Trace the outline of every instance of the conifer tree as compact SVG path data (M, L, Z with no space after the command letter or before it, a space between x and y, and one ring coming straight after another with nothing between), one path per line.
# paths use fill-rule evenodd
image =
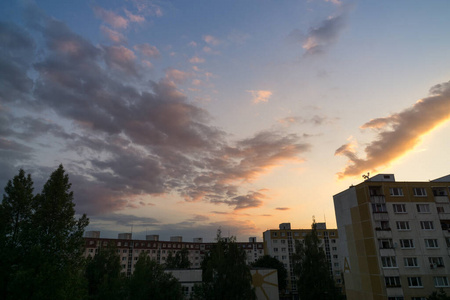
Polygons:
M294 256L295 265L294 266L294 270L298 278L298 291L301 300L333 300L342 299L341 294L335 286L334 281L331 275L325 253L320 245L320 241L317 234L316 224L314 220L312 225L312 229L310 233L305 236L303 244L296 240L296 252Z
M232 299L241 299L250 300L256 298L254 288L252 288L252 277L250 272L250 268L246 265L246 252L238 246L234 237L227 239L221 238L221 232L219 229L216 242L205 256L202 265L202 278L203 282L201 287L197 292L203 295L197 295L197 298L204 299L215 299L219 300Z
M30 175L26 175L22 168L15 177L7 183L0 208L0 298L5 299L11 299L16 298L15 295L18 290L26 282L27 278L22 278L17 275L23 272L23 267L22 263L30 253L31 241L30 236L31 222L33 211L32 207L34 199L33 190L33 182ZM13 289L14 285L18 289ZM21 282L21 278L25 281Z

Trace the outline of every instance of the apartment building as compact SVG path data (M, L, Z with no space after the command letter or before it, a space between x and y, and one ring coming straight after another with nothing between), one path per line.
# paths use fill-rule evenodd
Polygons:
M291 229L291 223L283 223L279 225L279 229L274 229L268 230L263 233L263 238L265 254L274 257L283 263L288 272L288 285L287 292L294 295L298 294L297 290L296 277L294 273L293 255L295 252L295 245L296 241L303 243L303 240L307 234L311 232L311 229ZM338 240L339 238L337 229L326 229L326 223L317 223L317 233L320 240L321 238L321 245L326 255L329 266L330 272L338 286L342 285L341 268L339 258Z
M194 238L192 242L183 242L182 237L178 236L171 237L169 241L159 241L159 235L147 235L145 240L132 240L132 233L123 233L119 234L117 239L100 238L100 231L89 231L85 233L85 256L93 256L97 253L99 248L111 245L117 248L121 263L123 272L128 276L132 275L136 263L140 254L145 253L160 264L164 264L170 252L174 255L185 247L188 251L188 257L191 264L191 268L200 268L205 253L211 248L214 243L204 243L202 238ZM236 243L247 253L247 263L250 264L264 255L263 242L256 242L256 237L251 237L248 242L240 242Z
M339 237L340 263L343 267L346 295L349 300L355 299L424 300L435 290L442 288L449 294L450 290L449 278L450 274L450 206L449 199L450 175L426 182L396 182L393 174L379 174L333 196Z

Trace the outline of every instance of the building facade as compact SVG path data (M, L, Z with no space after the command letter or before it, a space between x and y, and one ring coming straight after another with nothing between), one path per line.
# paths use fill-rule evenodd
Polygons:
M448 293L450 292L449 278L450 274L450 206L449 199L450 175L427 182L396 182L393 174L380 174L333 196L339 236L340 263L343 267L346 294L348 299L425 300L433 291L442 288Z
M311 229L291 229L290 223L283 223L279 225L279 229L274 229L268 230L263 233L263 238L265 254L274 257L283 263L288 272L288 280L287 294L297 295L297 290L296 277L294 271L293 256L295 253L295 245L296 241L302 242L306 235L311 232ZM338 286L342 285L341 268L339 261L338 236L338 229L327 229L325 223L317 223L317 233L320 240L321 238L321 245L326 255L329 266L330 272Z
M131 233L123 233L119 234L117 239L100 238L100 231L89 231L85 233L85 257L93 256L98 252L100 247L107 247L112 244L117 250L120 257L122 272L129 276L133 273L135 265L141 253L145 253L160 264L164 264L170 252L174 255L185 247L188 251L188 257L193 269L201 267L201 263L206 252L211 248L214 243L204 243L202 238L196 238L191 242L183 242L180 236L171 237L169 241L160 241L158 235L147 235L145 240L133 240ZM248 243L244 242L236 242L247 254L247 264L250 264L264 255L263 242L257 242L255 237L250 237Z

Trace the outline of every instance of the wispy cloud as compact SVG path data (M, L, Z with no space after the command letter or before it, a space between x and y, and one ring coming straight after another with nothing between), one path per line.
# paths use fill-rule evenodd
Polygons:
M422 137L431 132L440 125L450 120L450 82L446 82L435 86L430 89L430 96L417 101L413 106L398 113L393 114L389 116L371 120L360 127L363 129L372 129L379 133L377 139L368 144L364 150L367 158L359 158L357 154L357 147L354 141L344 144L336 150L335 155L342 155L347 157L349 161L347 167L341 172L337 174L340 178L360 175L368 171L374 171L378 168L388 166L391 162L413 150L420 142Z
M222 42L219 39L211 35L205 35L204 34L203 39L206 43L210 45L215 46L219 45Z
M110 25L115 28L124 29L128 27L128 25L129 21L125 18L117 14L112 11L101 8L102 7L95 6L93 9L96 16L102 20L104 22Z
M144 55L147 57L151 58L155 58L160 56L160 53L157 47L151 45L147 43L143 44L137 45L136 44L133 48L138 51L139 51Z
M252 102L256 104L262 102L268 102L269 98L272 96L272 92L268 90L247 90L252 96L253 97Z
M205 61L206 60L197 56L193 56L193 57L189 59L189 62L193 64L195 64L204 63Z
M126 42L126 37L122 34L107 27L102 25L100 29L103 35L113 42L117 44L121 44Z

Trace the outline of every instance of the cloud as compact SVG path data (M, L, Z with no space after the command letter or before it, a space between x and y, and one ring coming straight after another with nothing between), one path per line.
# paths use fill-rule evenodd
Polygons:
M292 124L306 124L321 125L325 123L331 123L335 120L329 118L325 116L314 115L314 116L307 118L302 117L298 116L294 116L283 118L278 120L278 123L287 125Z
M203 39L206 43L210 45L215 46L219 45L221 42L220 40L215 37L211 35L205 35L204 34Z
M154 46L152 46L147 43L143 44L133 46L135 50L139 51L144 55L147 57L151 58L155 58L160 56L160 53L158 49Z
M120 45L95 45L71 31L65 24L41 14L34 14L33 29L40 34L39 51L35 51L38 44L26 30L16 25L3 25L0 37L7 40L2 44L0 61L14 71L9 79L5 76L0 78L7 88L1 89L2 97L8 97L0 108L0 132L2 136L0 162L0 181L12 178L19 166L25 166L40 178L45 178L53 170L46 160L64 164L72 182L77 212L91 215L116 213L112 219L121 219L124 226L132 222L118 213L130 207L140 207L143 197L158 205L151 197L169 194L179 195L189 201L205 201L238 210L255 208L264 204L265 190L252 191L245 185L272 169L287 162L302 162L301 157L311 146L304 142L301 135L263 130L243 139L231 140L228 134L211 123L212 117L206 110L193 104L177 86L186 82L193 75L173 68L166 70L166 76L158 81L148 81L136 64L136 55L132 50ZM158 220L140 219L141 224L155 224ZM32 159L41 154L45 159ZM47 146L45 154L39 150Z
M195 56L189 59L189 61L190 63L195 64L204 63L205 61L205 59Z
M166 70L166 77L177 84L181 84L185 83L187 79L191 77L191 74L183 71L171 68L170 68Z
M126 16L127 16L129 21L132 22L141 23L145 21L145 17L138 15L133 14L129 11L126 9L124 9Z
M123 46L103 46L105 53L105 60L108 66L115 69L119 70L129 75L133 75L137 76L138 71L136 66L135 61L136 57L133 51Z
M352 5L340 5L339 1L330 1L339 5L339 9L337 13L322 21L318 26L312 27L308 30L306 34L299 29L295 29L288 35L288 40L292 42L300 42L305 51L303 56L311 56L325 53L330 47L336 43L348 24L348 16L352 8Z
M370 129L375 130L378 134L377 139L368 144L364 150L366 157L365 159L358 158L356 144L352 142L343 145L336 150L335 155L342 155L348 157L348 164L344 170L338 174L339 178L343 178L349 176L357 176L369 171L374 171L378 168L388 166L391 162L413 150L420 142L422 137L450 119L450 81L448 82L436 85L430 89L430 96L416 102L413 106L398 113L393 114L389 116L371 120L360 127L363 129Z
M290 208L284 207L277 207L276 210L284 211L289 210L290 210Z
M117 44L121 44L126 42L126 37L122 34L107 27L102 25L100 28L101 31L103 35L113 42Z
M247 90L247 92L248 92L252 95L253 99L252 101L256 104L262 102L268 102L269 98L272 96L272 92L268 90Z
M96 6L93 9L96 16L102 20L103 22L107 23L113 27L115 28L124 29L128 27L128 25L129 21L123 17L109 10L106 10L100 7Z

